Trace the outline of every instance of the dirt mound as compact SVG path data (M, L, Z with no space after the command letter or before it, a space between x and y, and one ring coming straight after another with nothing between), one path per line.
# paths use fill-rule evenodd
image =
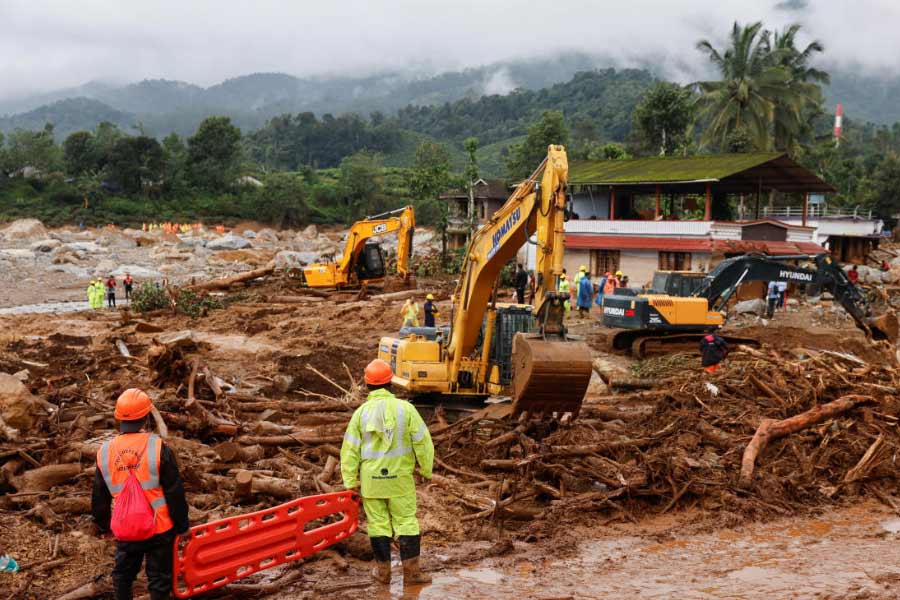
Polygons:
M28 239L41 239L47 237L47 231L41 222L36 219L20 219L13 222L0 230L0 239L8 241Z

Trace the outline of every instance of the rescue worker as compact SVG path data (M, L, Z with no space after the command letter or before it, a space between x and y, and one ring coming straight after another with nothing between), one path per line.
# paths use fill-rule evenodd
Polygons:
M123 282L126 300L127 301L131 301L131 296L133 289L133 284L134 282L132 278L129 273L126 273Z
M699 347L701 354L701 365L708 374L715 373L719 365L727 356L729 349L726 341L721 337L714 333L710 333L702 338L700 342Z
M581 265L578 274L577 272L573 279L573 283L575 286L576 290L578 290L581 278L585 276L587 269L585 265Z
M148 395L141 390L133 388L121 393L116 402L114 416L119 422L120 435L103 443L97 455L97 463L92 494L92 517L101 535L109 532L114 502L132 471L140 483L146 498L154 512L155 534L145 541L117 542L112 578L116 600L129 600L133 597L132 590L133 583L146 556L146 573L151 600L169 599L172 588L173 544L177 534L184 534L189 530L188 509L184 489L174 454L158 435L141 431L147 423L152 404Z
M94 308L94 295L95 289L94 284L94 280L90 280L87 286L86 290L87 300L89 304L89 308L92 309Z
M778 287L778 282L774 281L768 282L767 291L767 299L766 318L772 319L775 311L779 296Z
M439 312L434 302L434 296L430 292L426 297L426 301L423 306L424 318L424 323L425 327L435 327L435 316L439 314Z
M93 282L94 289L93 296L93 303L91 308L96 309L101 309L103 305L104 288L103 286L102 279L96 278Z
M522 264L518 264L515 279L515 287L517 302L519 304L525 304L525 290L528 285L529 277Z
M116 291L117 283L114 276L110 275L107 280L105 284L106 293L108 308L116 308Z
M402 328L411 327L418 327L419 325L418 314L419 316L419 310L417 302L413 299L409 297L404 304L400 312L403 319Z
M853 265L847 273L848 278L855 286L858 282L859 276L857 265Z
M605 279L605 282L603 286L603 295L609 295L614 293L616 287L618 287L618 281L616 277L607 272Z
M431 577L421 572L419 563L420 547L420 530L416 515L415 466L418 461L420 475L427 481L432 475L434 449L428 428L413 405L394 396L390 390L392 368L387 362L376 358L365 367L364 379L369 391L366 402L355 411L346 430L342 446L340 459L343 484L348 489L359 488L368 523L368 532L376 563L371 576L378 582L388 584L391 579L391 537L398 539L404 584L422 584L431 582Z
M564 296L565 316L568 317L570 313L571 305L570 300L571 296L570 289L570 284L565 273L560 275L560 279L558 287L558 291Z
M593 296L593 284L590 277L590 274L585 271L580 271L581 277L578 277L577 294L577 304L580 317L584 318L589 315Z

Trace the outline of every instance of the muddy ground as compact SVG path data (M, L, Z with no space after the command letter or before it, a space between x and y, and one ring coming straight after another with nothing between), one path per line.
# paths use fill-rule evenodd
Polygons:
M436 574L434 584L418 589L370 587L365 551L343 544L300 563L274 569L241 582L268 587L226 589L211 597L454 598L510 597L533 598L896 598L900 593L897 478L893 475L900 434L893 361L883 347L873 347L842 313L803 302L770 320L735 315L728 328L762 341L761 357L736 351L723 373L708 381L724 391L718 396L706 395L698 357L687 355L639 361L609 353L599 315L571 320L571 329L590 341L597 370L612 379L659 380L657 385L637 391L613 390L595 373L580 423L567 430L534 422L516 442L487 451L485 443L515 426L482 420L457 434L436 419L430 422L438 449L435 482L419 490L425 566ZM248 468L289 483L288 492L300 496L340 488L332 456L351 408L361 400L358 385L364 365L375 355L379 336L396 334L402 299L357 301L346 298L275 304L271 298L301 295L294 279L275 277L225 292L236 301L196 319L166 311L131 316L122 311L0 315L0 372L17 373L31 393L54 409L17 440L0 441L4 472L0 490L0 544L27 568L18 575L0 575L0 598L55 598L97 578L99 597L110 597L103 585L112 563L112 542L93 537L85 509L92 477L91 444L112 434L111 406L122 388L139 385L150 389L166 421L186 479L193 524L279 504L287 498L261 493L237 503L229 487L234 468ZM867 408L831 420L774 447L761 457L755 486L745 490L736 484L742 451L762 418L783 418L808 409L811 401L794 382L805 373L818 379L809 388L820 403L857 390L861 382L873 382ZM212 449L245 435L274 435L284 430L311 442L266 448L260 461L222 464ZM79 473L45 490L28 491L18 479L36 465L80 464ZM746 390L748 373L775 373L783 361L786 404ZM192 342L156 364L150 360L166 333L190 330ZM438 293L443 315L449 315L450 281L420 280L420 288ZM699 414L726 436L717 444L695 434ZM500 515L482 509L489 493L515 500ZM485 468L482 459L535 462L500 472ZM242 408L247 399L276 403L270 413ZM308 402L329 404L328 412L296 412ZM188 392L193 364L209 369ZM40 289L15 298L22 304L42 301ZM224 399L213 396L209 376L225 388ZM872 461L848 476L872 447ZM191 392L208 413L188 408ZM238 426L235 434L215 427L219 421ZM115 341L123 341L133 358L122 357ZM590 452L565 457L581 446L592 446ZM852 358L837 358L822 351L850 353ZM205 414L216 417L200 426L196 421Z

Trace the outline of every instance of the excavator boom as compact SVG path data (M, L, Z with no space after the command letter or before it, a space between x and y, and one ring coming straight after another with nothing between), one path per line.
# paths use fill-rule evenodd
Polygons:
M519 185L506 202L481 229L474 234L467 248L459 281L453 296L453 316L448 338L442 330L440 342L419 335L404 339L381 338L378 357L390 361L395 371L394 383L412 392L483 396L512 392L514 410L537 413L570 412L577 414L591 376L591 356L585 343L568 338L564 321L564 297L556 291L562 271L568 164L563 146L549 146L547 157L533 174ZM496 303L496 286L500 272L533 235L536 243L536 292L534 307L511 307L517 311L530 310L529 320L534 327L524 327L524 321ZM506 318L522 325L512 337Z
M369 243L375 238L384 236L395 232L398 233L397 272L401 279L408 282L410 275L410 260L413 249L413 237L415 226L414 208L410 205L396 210L369 217L353 224L348 233L342 257L338 262L313 263L304 269L304 280L309 287L320 288L342 288L358 286L363 283L373 283L383 281L385 273L382 255L379 246Z

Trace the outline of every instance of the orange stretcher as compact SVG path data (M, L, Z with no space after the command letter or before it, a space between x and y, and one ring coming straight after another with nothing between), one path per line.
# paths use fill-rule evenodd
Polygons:
M173 593L178 598L185 598L217 588L262 570L306 557L352 535L358 529L359 495L352 490L301 498L272 508L248 514L232 517L193 527L188 534L177 538L175 542L173 578Z

